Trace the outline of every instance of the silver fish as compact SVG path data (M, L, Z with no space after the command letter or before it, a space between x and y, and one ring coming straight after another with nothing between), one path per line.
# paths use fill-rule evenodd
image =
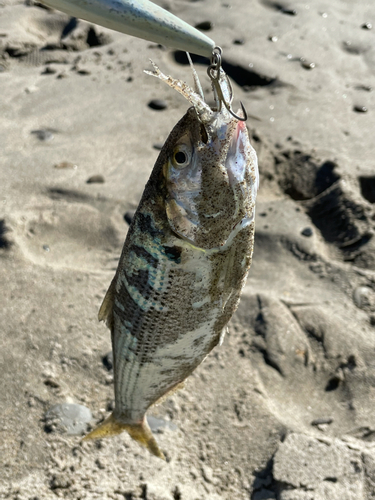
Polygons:
M258 171L256 154L250 143L245 123L235 118L229 110L232 98L232 91L227 76L221 68L216 69L215 89L216 108L212 109L203 99L198 82L195 91L183 82L164 75L154 64L154 75L185 96L193 105L172 130L159 155L127 235L117 270L99 312L99 319L106 322L111 331L114 359L115 411L85 438L99 438L120 433L124 430L156 456L164 457L147 423L146 412L158 400L176 389L205 358L212 349L223 340L227 324L237 307L252 259L254 232L255 202L258 185Z

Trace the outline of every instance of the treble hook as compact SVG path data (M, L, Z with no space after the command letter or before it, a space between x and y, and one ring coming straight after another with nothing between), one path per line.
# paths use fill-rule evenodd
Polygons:
M211 63L207 70L208 75L211 80L218 97L219 101L219 110L220 112L222 102L231 115L236 119L240 121L246 121L248 117L247 113L242 102L240 101L242 111L244 116L242 118L233 112L230 106L226 101L223 94L219 81L220 77L220 71L222 59L222 51L221 47L216 46L212 52ZM230 82L228 78L228 83L231 90Z

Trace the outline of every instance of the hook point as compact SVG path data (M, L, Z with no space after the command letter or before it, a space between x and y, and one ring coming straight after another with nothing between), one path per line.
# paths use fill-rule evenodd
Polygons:
M227 109L232 116L236 119L240 121L246 121L248 117L247 113L244 106L242 102L240 100L241 110L242 108L243 117L241 117L234 113L230 107L227 107Z

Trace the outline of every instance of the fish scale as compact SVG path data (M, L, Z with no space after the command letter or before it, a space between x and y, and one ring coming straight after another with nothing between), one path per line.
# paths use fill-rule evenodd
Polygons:
M111 416L85 438L97 438L126 431L158 457L164 458L147 424L146 411L157 401L181 385L217 344L223 341L226 326L237 306L250 266L253 248L255 201L258 179L256 154L250 144L246 127L223 106L211 110L204 100L184 83L165 76L156 67L155 74L190 100L193 105L173 129L159 155L129 229L116 272L99 312L99 320L105 320L111 330L114 362L115 409ZM225 73L220 69L218 80L225 95L230 96L230 88Z
M178 272L179 265L169 259L165 259L165 253L161 249L158 265L153 266L146 282L138 282L138 291L144 300L141 306L137 301L138 297L133 295L133 301L129 301L128 288L126 294L119 292L117 300L127 308L123 313L121 309L114 308L114 322L123 332L121 343L115 350L123 355L115 358L118 365L118 381L116 394L119 407L136 409L142 415L146 410L150 402L143 397L141 408L134 400L134 393L137 382L141 378L160 381L154 390L162 395L175 385L176 369L166 369L165 363L166 355L158 355L156 351L163 345L173 345L181 335L181 330L177 326L177 321L185 320L185 324L192 324L192 314L200 325L207 323L207 310L202 310L197 316L197 309L193 312L190 307L186 309L185 315L181 314L182 310L175 307L174 302L181 302L169 296L169 290L178 287L182 282L186 284L189 273L192 284L189 292L192 296L188 303L193 303L195 298L202 295L202 290L196 290L196 273L188 272L181 276ZM178 364L181 372L184 358L191 364L190 358L196 358L195 353L190 353L185 350L169 357L169 363ZM138 328L134 324L130 330L125 331L124 326L125 317L132 323L132 318L140 318ZM170 324L174 328L169 334L167 340L164 333ZM134 338L143 342L137 343L138 351L134 353ZM119 273L119 280L122 284L126 279L125 274ZM127 358L126 353L129 349L134 355L131 360ZM165 288L164 295L168 301L168 305L163 305L163 288ZM191 346L195 352L198 343L191 340ZM150 244L155 250L155 241L151 240ZM147 366L145 372L141 376L143 366ZM136 232L133 237L136 241L139 239ZM208 294L209 283L207 279L206 292ZM138 307L145 311L142 317ZM147 248L143 248L144 252L150 253ZM132 245L128 246L131 254ZM152 383L143 382L144 386ZM166 288L165 282L170 283ZM128 258L126 253L123 258ZM146 302L148 307L143 307ZM171 245L169 248L176 248ZM182 332L186 333L183 327Z

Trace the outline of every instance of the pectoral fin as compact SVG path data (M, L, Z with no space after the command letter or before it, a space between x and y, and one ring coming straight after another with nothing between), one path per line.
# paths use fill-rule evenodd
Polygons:
M226 327L228 326L224 327L220 335L219 344L220 347L222 345L224 341L225 335L228 331L228 327Z

